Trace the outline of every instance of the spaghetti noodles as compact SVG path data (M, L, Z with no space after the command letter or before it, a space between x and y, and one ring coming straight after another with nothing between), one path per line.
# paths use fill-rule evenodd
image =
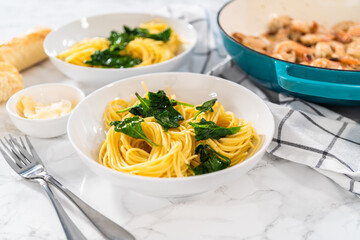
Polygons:
M202 113L194 120L192 119L198 111L193 107L178 105L174 107L185 119L179 122L180 126L176 128L171 128L167 131L157 122L154 117L147 117L141 124L143 131L147 137L160 146L154 146L142 139L136 139L121 132L117 132L114 127L109 124L113 121L118 121L135 116L128 112L117 113L117 111L136 105L140 101L134 99L130 102L122 99L115 99L109 103L104 113L104 123L107 134L106 138L100 146L99 153L99 163L107 167L122 172L137 175L153 177L184 177L194 175L192 169L200 164L200 158L195 152L196 145L201 142L208 145L219 154L229 158L231 162L230 166L238 164L242 162L255 153L260 143L260 139L250 122L237 118L233 112L225 112L223 106L217 101L213 107L213 112L208 112ZM195 134L194 129L188 122L198 122L201 118L214 122L218 125L227 128L241 126L240 131L232 135L228 135L218 140L214 139L210 139L199 141L195 141ZM175 95L169 95L175 100Z
M109 48L110 44L109 40L108 40L104 38L97 37L89 39L85 39L76 43L73 45L67 50L61 53L56 57L66 62L81 66L86 66L88 67L90 65L85 64L85 61L90 59L91 55L95 53L97 51L102 51Z
M181 44L181 41L177 33L172 28L171 34L168 40L164 41L143 37L136 37L127 44L125 48L117 51L118 56L130 56L136 59L140 59L139 64L135 63L135 67L145 66L162 62L170 59L174 57L180 48ZM90 57L98 51L103 51L109 49L111 44L107 38L95 37L97 38L85 39L75 44L68 49L57 56L60 60L77 65L91 67L100 67L96 65L91 65L86 62L92 58ZM154 20L140 25L140 29L147 29L150 34L160 34L167 29L169 29L169 25L160 20Z

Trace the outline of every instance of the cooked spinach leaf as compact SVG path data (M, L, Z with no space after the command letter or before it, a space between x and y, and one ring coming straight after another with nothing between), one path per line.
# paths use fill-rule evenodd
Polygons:
M213 112L212 106L214 105L217 100L218 99L211 99L211 100L205 102L200 106L198 106L197 105L196 110L198 110L198 111L193 118L193 120L196 119L196 118L200 113L209 111Z
M145 36L143 37L150 38L156 40L165 42L169 40L172 32L172 29L170 28L168 28L166 29L160 33L158 34L148 34ZM146 28L145 30L147 30Z
M150 108L153 113L154 116L158 123L160 124L167 130L170 128L174 128L179 127L178 121L183 120L184 120L183 116L177 111L174 109L172 104L168 98L163 90L159 90L157 93L149 92L148 95L150 103Z
M169 40L172 31L171 28L167 28L162 32L158 34L151 34L148 29L141 28L137 28L131 29L124 25L124 32L111 31L110 35L108 39L110 42L110 48L102 51L97 51L93 54L91 56L90 60L85 61L85 65L86 64L93 66L98 66L108 68L127 68L132 67L141 63L141 59L137 58L133 58L132 56L128 55L121 54L120 51L125 49L129 42L133 40L137 37L149 38L165 42Z
M150 100L145 98L143 98L137 93L135 93L136 97L139 99L140 103L131 109L130 112L131 113L135 115L141 116L145 118L146 117L154 116L153 115L153 113L151 109L150 108Z
M214 122L210 121L206 121L206 120L202 118L200 122L197 123L189 122L190 125L194 127L195 133L195 139L196 141L205 140L211 138L215 139L219 139L226 136L227 135L231 135L236 133L240 130L240 126L238 127L226 128L216 125Z
M177 111L172 107L168 107L170 108L165 109L161 112L154 114L154 116L157 122L165 128L165 132L166 131L170 128L175 128L180 126L178 123L178 121L184 120L183 116Z
M150 140L145 134L142 129L141 124L144 120L138 116L134 116L134 117L124 119L123 121L113 121L109 124L112 126L115 126L115 131L120 132L137 139L143 139L149 143L155 146L159 146L159 145Z
M170 101L172 105L172 106L181 105L190 107L194 107L194 105L187 103L176 101L178 100L171 99Z
M140 116L144 118L148 117L153 116L152 112L150 109L150 102L148 99L144 98L143 98L136 92L135 94L138 99L139 99L140 103L135 106L133 106L117 111L117 113L120 113L128 111L134 115L136 116Z
M200 154L200 158L201 164L194 168L189 168L194 171L195 175L199 175L213 172L221 170L226 168L230 166L231 162L230 159L218 153L209 146L210 145L199 143L195 149L195 154Z
M152 92L148 92L148 99L142 97L136 93L136 95L140 102L139 104L133 107L120 110L117 113L128 111L133 114L138 116L147 117L154 116L157 122L163 126L167 130L171 128L179 127L178 121L184 120L183 116L177 111L173 107L173 102L170 101L163 90L160 90L156 93Z
M129 38L131 37L126 32L127 27L125 26L124 26L124 32L111 31L110 35L108 39L110 42L110 48L109 50L113 52L116 51L125 49L125 48L130 41L134 39Z
M129 55L119 55L119 53L110 51L108 48L107 50L101 51L97 51L93 54L91 56L90 60L85 61L85 65L86 64L94 66L100 66L106 68L127 68L132 67L141 63L141 59L137 58L134 58Z
M159 91L155 93L153 92L148 92L148 96L150 103L150 107L154 113L155 114L160 113L169 108L173 108L173 106L166 94L163 90L159 90Z
M128 26L124 26L124 32L128 35L130 39L133 38L137 37L150 38L156 40L165 42L169 40L172 32L171 28L168 28L158 34L151 34L148 29L137 27L131 30Z
M138 28L131 29L127 26L124 26L124 32L118 33L120 32L112 31L109 38L108 39L111 43L110 51L122 50L126 47L128 43L138 37L149 38L165 42L169 40L172 32L171 28L167 28L162 32L158 34L151 34L148 29L141 28L137 27Z

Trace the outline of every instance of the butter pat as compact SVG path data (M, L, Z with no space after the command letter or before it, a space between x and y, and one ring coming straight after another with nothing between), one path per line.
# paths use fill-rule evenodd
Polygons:
M58 102L55 102L47 105L34 101L31 96L22 96L19 101L17 105L17 108L20 115L21 116L28 119L49 119L53 118L60 117L68 113L72 110L72 104L69 100L63 99Z

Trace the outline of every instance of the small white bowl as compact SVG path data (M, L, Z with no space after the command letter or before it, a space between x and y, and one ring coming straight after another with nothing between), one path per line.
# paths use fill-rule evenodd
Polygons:
M174 71L184 64L189 57L191 52L194 47L197 40L197 33L193 26L183 21L177 19L165 17L157 15L138 13L114 13L89 17L85 17L69 23L50 33L46 38L44 42L44 48L46 53L54 65L62 72L69 77L75 80L97 86L102 86L112 82L126 77L149 73L169 71ZM118 69L85 67L67 63L55 57L67 49L75 43L86 38L97 37L108 37L112 30L123 31L123 24L132 27L137 27L141 24L154 19L162 19L173 29L178 33L183 43L178 55L171 59L160 63L142 67Z
M32 97L34 101L47 104L65 99L78 104L84 99L85 95L81 90L73 86L55 83L56 84L41 84L26 88L13 95L8 101L6 105L6 109L12 121L17 128L25 134L35 137L42 138L49 138L58 136L66 133L67 122L71 112L60 117L49 119L27 119L22 117L18 114L16 106L21 96L25 95Z
M264 154L273 137L275 126L272 114L266 104L255 94L249 90L233 82L211 76L191 73L158 73L133 77L116 82L99 89L87 96L71 114L68 124L68 137L84 164L97 174L111 183L146 194L159 197L181 197L201 193L235 180L255 166ZM261 138L261 145L255 154L243 162L227 169L212 173L196 176L180 178L156 178L133 175L116 171L98 163L98 155L99 145L105 138L103 114L108 103L115 98L122 98L130 101L132 96L136 91L141 95L145 92L142 86L142 80L150 91L165 90L169 87L179 100L196 104L202 103L215 95L226 110L234 112L237 117L250 121Z

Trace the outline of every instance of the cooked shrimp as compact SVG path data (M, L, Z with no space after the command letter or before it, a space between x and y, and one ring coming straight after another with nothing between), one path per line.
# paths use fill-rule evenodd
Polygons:
M352 37L360 37L360 25L358 25L350 27L348 31L347 30L347 34L351 36Z
M272 37L274 41L278 42L286 40L289 40L289 34L290 30L289 29L281 28L283 29L279 29L277 33Z
M323 68L340 69L344 69L342 65L340 63L333 61L330 60L325 58L319 58L311 62L310 66L320 67Z
M247 36L241 33L234 33L233 36L237 41L243 44L248 47L260 52L265 53L266 48L270 45L270 41L264 37L260 36L259 37L255 36Z
M339 42L335 41L330 41L328 42L333 49L334 49L334 53L337 54L341 55L345 54L345 45Z
M357 25L359 24L353 21L343 21L341 22L340 22L332 26L332 29L336 32L346 32L348 31L350 27Z
M336 39L337 40L343 43L347 43L351 42L352 38L351 34L348 31L353 27L354 27L358 25L359 24L353 21L343 21L333 26L332 29L333 29L335 33ZM355 31L357 31L356 29Z
M269 34L273 34L277 33L279 29L287 28L290 26L292 19L291 17L287 16L278 16L280 17L273 18L270 22L268 26L268 32Z
M248 47L260 52L265 53L266 49L270 44L270 41L263 37L261 37L249 36L243 40L243 44Z
M326 27L322 25L318 25L317 28L317 29L314 33L320 34L333 35L334 33L334 31L333 30Z
M341 56L339 59L340 62L350 66L354 66L359 65L360 61L359 63L359 60L350 56L346 55L347 56Z
M329 41L327 42L318 42L315 47L315 56L318 58L332 58L337 59L341 57L346 55L345 48L345 47L343 44L336 41Z
M276 53L275 55L275 53L269 54L269 56L282 60L292 62L296 62L296 54L293 52L285 54L280 54Z
M295 53L297 58L299 58L302 62L302 58L303 60L305 54L312 54L313 52L314 51L310 48L304 46L294 41L288 40L289 41L284 41L277 44L274 49L274 54L279 54L283 56L285 58L290 54L294 52Z
M312 27L307 21L297 20L293 20L290 25L290 29L294 31L297 31L303 33L309 33L311 31Z
M304 58L302 63L301 61L300 64L307 63L304 65L309 65L309 63L311 63L315 58L313 54L304 54Z
M271 55L272 54L277 43L273 41L270 40L270 44L268 45L266 49L266 53L267 55Z
M313 33L309 33L300 37L300 40L303 44L308 45L313 45L321 41L330 41L334 39L334 36L331 34Z
M320 58L324 58L331 57L331 56L333 53L333 51L331 47L328 43L324 42L318 42L315 47L315 53L314 51L315 57Z
M360 25L353 25L346 28L349 30L345 31L339 31L335 33L336 39L337 40L343 43L349 43L352 41L353 37L360 37Z
M290 40L292 40L297 42L301 39L300 38L303 34L303 33L296 31L290 31L288 35Z
M278 53L270 54L270 56L271 56L278 59L287 61L292 62L296 62L296 54L293 50L292 52L286 53L280 53L282 54Z
M359 59L360 59L360 38L355 38L348 46L346 52L347 54Z
M236 39L234 40L236 40L241 43L243 42L243 38L244 40L247 36L241 33L237 32L236 32L232 34L232 37Z
M312 33L318 33L318 32L322 26L320 25L315 21L313 21L311 26L310 31ZM320 31L319 33L321 33Z
M312 52L311 48L306 47L296 42L289 40L288 41L284 41L280 43L277 44L274 50L274 53L279 53L293 51L299 55L302 55L308 53L312 53Z
M272 19L269 25L267 32L257 37L253 36L249 36L239 33L232 35L236 40L249 47L255 50L273 57L287 61L308 65L327 68L351 70L360 70L360 24L353 21L344 21L337 24L331 28L327 28L314 21L310 22L299 20L295 20L287 16L282 16L277 18Z
M346 32L336 32L335 35L335 39L340 42L344 43L348 43L352 41L351 36Z

